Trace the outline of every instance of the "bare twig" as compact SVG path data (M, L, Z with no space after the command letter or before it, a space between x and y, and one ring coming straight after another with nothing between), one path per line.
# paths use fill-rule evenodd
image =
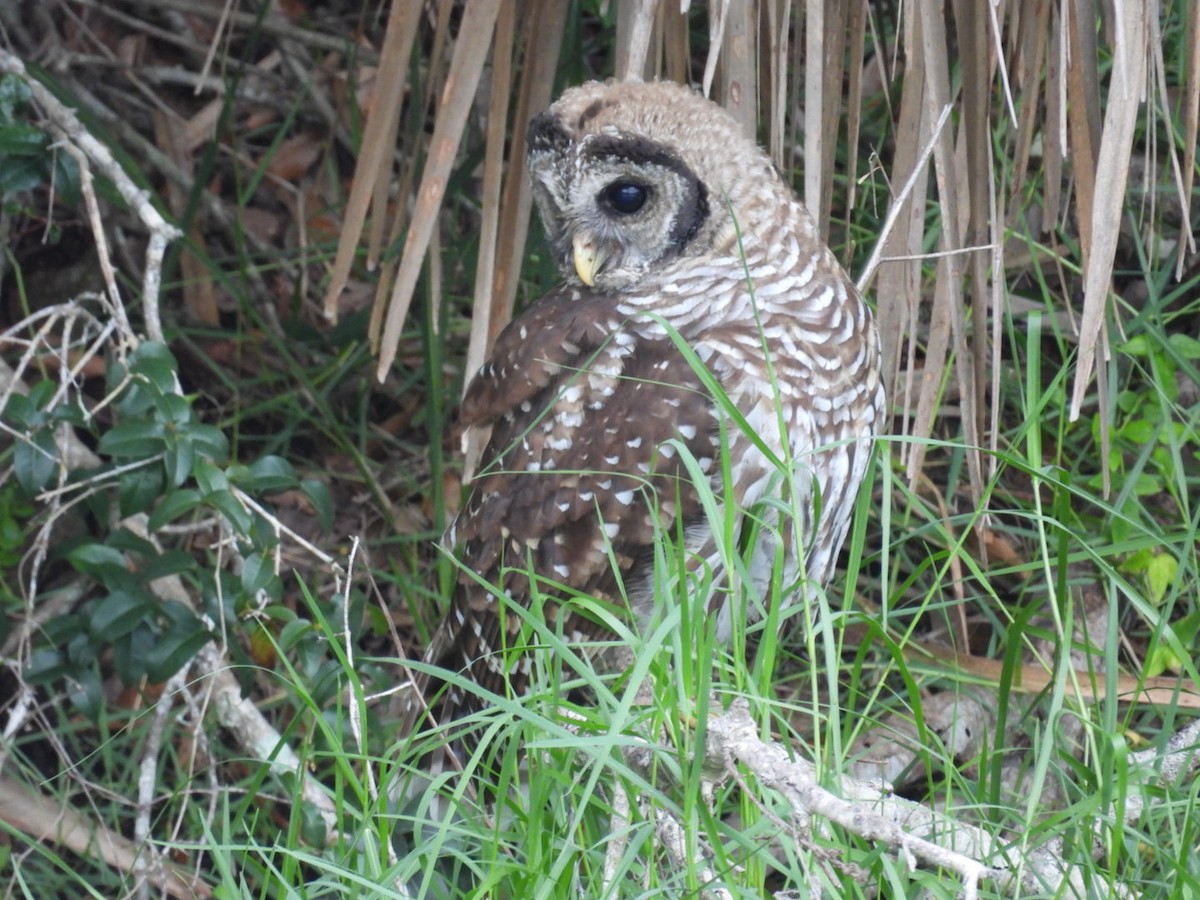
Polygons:
M139 847L148 847L151 833L151 824L159 767L159 754L162 744L162 739L173 704L174 699L185 687L188 670L186 666L169 679L161 696L156 704L143 748L139 771L134 829L134 844ZM158 854L140 853L136 859L134 871L138 874L135 890L140 897L149 899L149 886L153 883L161 883L163 863Z
M738 702L724 715L709 720L706 753L708 765L724 769L743 764L764 786L779 792L799 815L820 816L866 839L885 843L899 850L915 866L918 862L956 872L962 880L964 897L976 897L981 880L989 879L1014 897L1031 890L1043 891L1046 884L1084 891L1083 876L1078 870L1065 864L1056 854L1044 848L1022 855L980 828L964 824L912 802L885 794L872 784L843 777L840 797L823 788L812 763L791 757L782 744L763 742L744 702ZM985 863L991 859L1002 859L1002 863Z
M116 161L109 150L86 129L75 114L37 80L28 75L20 59L0 48L0 71L16 75L26 80L34 99L47 116L52 131L58 135L67 148L78 148L81 172L86 187L90 178L89 162L109 179L130 208L144 224L152 236L147 248L142 300L147 332L151 339L161 341L163 336L159 310L158 290L161 280L161 268L167 243L181 236L181 232L164 219L152 202L150 193L139 188ZM136 337L124 316L124 310L115 286L115 278L109 270L106 274L114 314L121 317L122 337L125 342L136 343ZM100 249L105 246L102 239L103 229L98 227L99 209L93 209L94 194L89 202L89 212L94 214L93 226Z
M142 848L119 833L86 818L72 807L63 805L61 801L37 794L7 778L0 777L0 819L34 841L56 843L84 856L97 855L113 868L124 871L134 871ZM148 880L167 895L185 900L211 897L211 891L207 885L166 864L161 871L148 874Z
M728 888L722 886L717 876L708 865L704 856L695 847L690 848L685 829L679 821L667 810L657 807L652 810L644 809L643 812L652 816L657 837L678 871L689 871L701 885L700 896L706 900L733 900L733 895Z
M221 5L197 3L192 0L139 0L138 5L151 9L176 11L191 16L225 20L229 25L249 29L258 29L266 34L273 35L320 50L343 53L352 49L364 62L375 63L379 60L379 52L353 44L345 37L328 34L291 24L281 12L273 12L261 17L257 12L225 11ZM97 10L109 15L114 14L105 0L71 0L78 5Z

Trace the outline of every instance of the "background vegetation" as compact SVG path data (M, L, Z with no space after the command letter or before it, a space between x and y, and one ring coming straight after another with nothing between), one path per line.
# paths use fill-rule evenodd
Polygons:
M230 6L210 0L21 0L0 5L0 569L0 817L8 892L28 896L216 895L779 896L1107 895L1194 896L1200 891L1196 734L1200 616L1200 261L1194 245L1200 6L1176 0L949 3L644 2L279 0ZM717 647L682 597L656 633L638 638L639 676L655 688L650 706L581 668L544 628L535 635L555 648L541 696L495 703L482 721L532 749L522 772L506 757L499 776L526 785L493 815L469 822L388 804L385 790L418 763L429 739L397 736L389 698L442 614L453 561L434 547L460 499L462 458L452 414L463 383L505 321L554 282L520 174L524 123L567 85L616 74L693 81L725 105L770 149L878 310L895 415L831 597L805 615L821 628L764 630L732 648ZM904 833L942 839L958 855L939 859L889 834L857 828L820 803L806 810L762 767L771 747L755 745L723 782L706 768L735 698L756 724L739 741L783 741L835 795L879 776L940 820ZM547 713L563 682L587 682L596 699L574 731Z

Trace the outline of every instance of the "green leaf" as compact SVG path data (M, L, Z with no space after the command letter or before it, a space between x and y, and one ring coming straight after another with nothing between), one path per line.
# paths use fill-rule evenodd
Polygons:
M107 546L128 554L133 554L143 559L154 557L158 551L152 542L127 528L118 528L112 531L105 542Z
M91 576L103 583L109 574L128 575L129 571L125 555L118 550L105 544L92 541L73 548L67 555L68 562L78 571Z
M86 427L85 411L81 406L75 403L62 403L48 411L48 421L58 424L66 424L76 427Z
M1148 677L1156 677L1167 671L1178 673L1184 669L1185 662L1194 665L1196 660L1195 653L1186 661L1180 657L1165 638L1156 638L1153 642L1143 667L1144 674ZM1193 611L1172 624L1171 628L1180 646L1185 650L1197 647L1196 639L1200 631L1200 611Z
M1139 497L1144 497L1156 494L1163 490L1163 484L1159 479L1145 472L1141 472L1137 476L1134 483L1135 494Z
M287 606L281 605L266 605L260 612L261 616L265 619L279 622L288 623L296 621L297 617L295 610Z
M228 440L222 431L213 425L193 425L190 431L190 437L198 454L215 462L222 462L228 457L229 449Z
M168 628L181 627L185 626L190 627L199 620L190 607L174 600L169 600L162 603L160 613Z
M78 206L82 198L81 180L78 163L69 153L57 152L54 156L54 179L55 189L59 197L64 204L70 207Z
M1149 599L1156 605L1161 605L1170 589L1178 577L1179 564L1175 557L1168 553L1154 554L1147 564L1144 572L1149 591Z
M52 430L48 428L42 428L34 431L15 443L13 462L14 472L21 487L28 494L32 495L37 493L51 481L58 469L57 448Z
M4 157L0 166L0 196L34 190L46 182L45 158L13 155Z
M237 534L245 534L251 526L251 519L250 515L230 491L216 491L206 497L205 502L227 518Z
M1171 333L1168 339L1168 343L1179 356L1189 360L1200 360L1200 340L1182 332Z
M1131 356L1145 356L1149 354L1150 348L1147 338L1143 335L1137 335L1126 342L1120 347L1121 351Z
M1136 419L1126 423L1120 429L1119 433L1121 437L1135 444L1145 444L1153 440L1155 433L1155 424L1145 419Z
M129 357L129 372L144 378L157 388L160 394L176 396L178 388L177 377L178 363L166 344L154 341L143 341Z
M207 460L198 460L193 468L193 475L202 494L206 496L219 491L228 491L230 487L230 481L225 471Z
M193 422L194 416L191 405L186 398L176 393L165 393L155 398L154 406L159 418L164 422L174 425L183 431Z
M154 388L136 381L119 386L115 383L109 385L110 392L119 391L114 407L122 421L151 420L153 413L154 401L157 396L157 392Z
M1182 444L1200 437L1200 433L1190 430L1185 423L1177 421L1168 421L1160 431L1158 437L1160 443L1169 446L1178 443Z
M44 160L48 154L48 136L42 131L34 127L16 124L0 127L0 156L18 156L33 157L39 160ZM7 168L11 163L11 159L2 159L2 168Z
M164 456L164 465L170 486L174 488L178 488L191 478L196 458L193 444L188 435L175 434L167 442L167 447Z
M180 489L171 492L163 499L150 515L148 522L148 529L153 532L174 521L203 503L201 493L193 489Z
M1123 412L1131 414L1137 409L1142 402L1144 396L1137 392L1129 390L1123 390L1117 394L1117 408ZM1097 413L1093 419L1093 438L1099 441L1100 433L1100 417Z
M288 652L294 648L299 641L314 633L315 629L313 623L305 619L297 619L287 623L280 631L278 639L279 648L283 652Z
M105 698L100 678L94 667L89 667L81 670L76 668L68 688L68 696L70 700L81 713L94 723L98 723L102 712L105 708Z
M156 642L147 655L145 662L146 674L150 681L157 683L165 682L191 660L201 648L214 637L197 618L190 623L173 627Z
M45 415L38 405L29 397L18 393L12 393L0 413L0 418L13 426L15 430L24 431L45 423Z
M28 392L28 399L35 407L41 410L47 409L53 400L58 388L57 383L49 379L43 378L33 385Z
M90 641L90 637L87 633L87 624L83 615L78 613L69 613L47 620L43 629L43 634L48 644L61 648L81 634Z
M259 591L265 589L270 580L275 577L271 561L262 554L257 552L246 555L243 566L241 576L243 590L249 595L254 595Z
M150 617L158 603L150 594L138 595L121 591L117 591L98 601L93 602L88 608L89 626L93 635L98 638L111 642L128 634L139 624Z
M332 529L333 507L332 497L327 485L322 481L315 479L306 479L300 482L300 489L311 502L316 512L323 533L328 534Z
M118 458L148 458L162 453L166 446L166 434L162 424L156 421L137 420L124 422L112 428L101 436L97 450L102 454Z
M59 650L55 648L39 648L31 654L30 661L24 672L24 678L28 683L36 685L48 684L67 674L69 669L65 655Z
M161 466L153 465L146 465L121 474L118 483L118 494L120 514L124 517L150 509L154 502L164 491L164 474Z
M132 631L111 642L111 655L113 669L125 684L134 684L146 675L146 658L157 645L160 634L159 630L148 621L144 621L137 624Z
M31 90L25 79L13 74L6 74L0 77L0 124L6 124L14 121L17 110L26 106L31 96Z
M296 479L293 467L281 457L269 455L254 461L246 471L247 477L243 485L246 489L267 493L278 492L290 489L296 486Z
M306 800L301 802L301 819L300 834L301 838L308 847L324 849L327 841L328 829L323 816L315 805Z
M149 558L148 558L140 573L144 579L151 580L170 575L175 575L196 569L198 565L195 558L192 554L179 550L168 550Z
M95 640L86 626L73 636L66 646L67 657L76 671L95 662L99 649Z
M1163 358L1156 357L1156 364L1154 368L1155 381L1157 389L1168 402L1173 403L1178 399L1180 391L1179 384L1174 365Z

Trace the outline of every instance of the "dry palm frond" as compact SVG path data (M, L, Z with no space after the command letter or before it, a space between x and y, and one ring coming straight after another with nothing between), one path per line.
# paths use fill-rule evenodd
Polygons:
M1162 107L1168 109L1162 61L1147 56L1162 13L1156 0L1111 5L1101 0L1012 0L979 14L972 4L918 0L889 22L864 1L720 0L706 7L709 50L702 67L691 56L692 4L647 0L615 1L616 44L612 66L621 77L685 79L702 70L702 84L754 133L762 122L764 141L780 166L794 168L797 146L803 146L804 197L824 233L829 234L836 174L846 176L848 214L856 203L861 133L881 134L877 122L864 122L864 108L883 108L892 118L886 167L896 205L878 251L877 298L888 382L900 416L900 430L917 438L929 437L948 410L960 417L974 497L983 493L982 448L997 445L996 344L1005 296L1004 227L1026 220L1048 231L1069 220L1078 227L1083 303L1073 415L1081 413L1097 356L1104 357L1108 299L1133 134L1157 63ZM467 370L474 370L512 311L530 216L530 196L520 175L525 121L550 101L567 23L568 6L552 1L469 0L453 34L447 4L394 3L382 55L381 86L368 125L326 305L331 316L350 270L369 205L373 215L367 261L379 260L385 234L405 242L394 272L385 262L372 334L379 340L380 375L386 372L436 225L445 185L472 109L485 110L479 254ZM421 106L401 143L400 198L387 203L395 176L392 161L416 38L424 29L432 84L442 47L450 60L446 89L437 101L427 145ZM1190 39L1185 83L1177 101L1182 130L1169 150L1178 194L1186 202L1192 188L1200 91L1200 42ZM910 479L923 467L920 441L904 449ZM1184 22L1193 37L1200 32L1200 11L1192 4ZM1107 84L1101 80L1100 57L1111 52L1115 64ZM995 134L1007 142L1007 161L993 159ZM489 85L486 105L472 105L480 85ZM844 173L835 164L838 144L847 147ZM1181 239L1194 246L1186 213ZM890 79L899 84L899 104L893 108ZM934 128L948 109L954 125ZM801 142L787 139L803 127Z

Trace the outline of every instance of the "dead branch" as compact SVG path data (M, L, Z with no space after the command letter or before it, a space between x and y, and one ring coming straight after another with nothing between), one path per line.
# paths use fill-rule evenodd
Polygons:
M727 713L708 721L707 763L726 772L738 765L746 767L762 785L782 794L799 817L819 816L865 839L882 842L896 848L913 868L922 863L956 872L962 880L964 898L976 898L980 881L987 878L1013 897L1032 891L1070 889L1081 895L1086 892L1082 874L1047 847L1025 852L1002 843L985 831L901 798L888 795L871 784L851 778L841 779L841 797L822 787L812 763L791 757L784 745L759 739L759 729L744 703L736 703Z

